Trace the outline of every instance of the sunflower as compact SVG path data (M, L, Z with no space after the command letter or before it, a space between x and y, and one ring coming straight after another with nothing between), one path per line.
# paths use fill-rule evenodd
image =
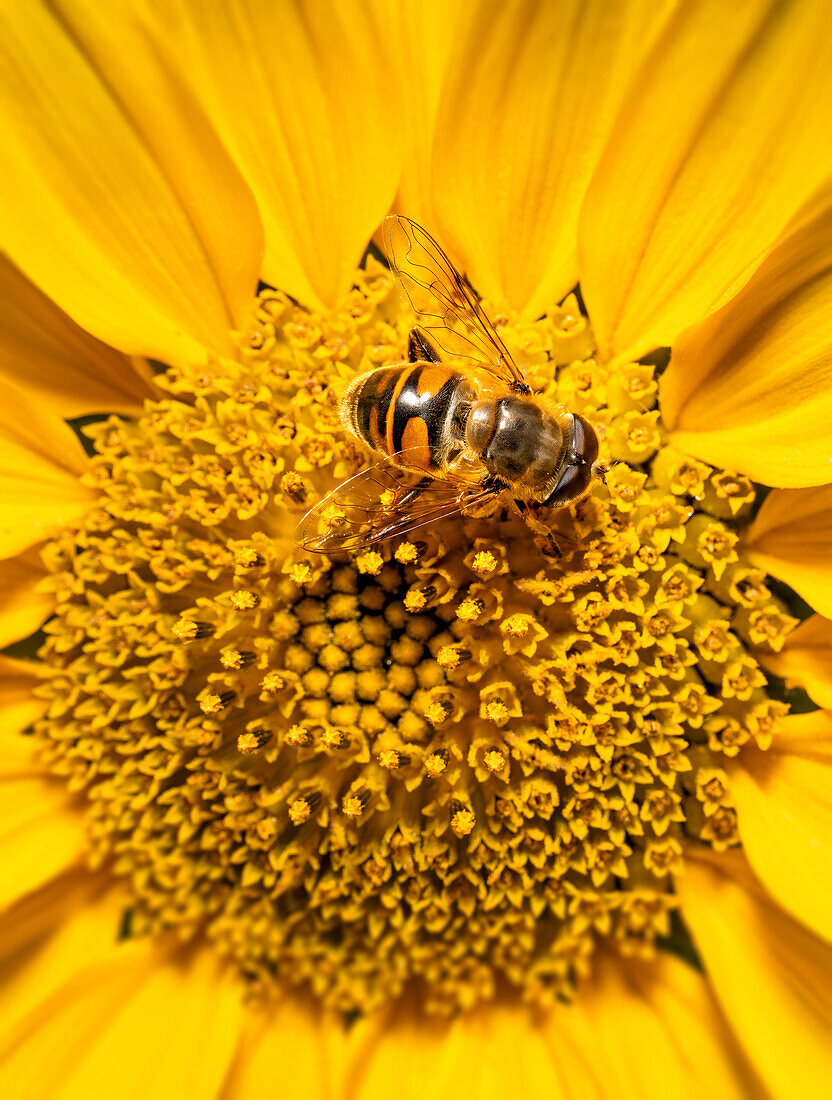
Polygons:
M830 1072L832 817L832 188L832 42L824 0L653 2L249 2L10 0L0 10L0 121L4 142L1 373L3 740L0 1081L6 1096L390 1096L820 1096ZM463 267L535 388L596 425L610 473L580 504L550 512L538 537L503 510L455 519L340 560L304 554L292 534L304 511L369 460L338 422L338 398L357 371L403 361L411 321L370 238L391 207L427 224Z

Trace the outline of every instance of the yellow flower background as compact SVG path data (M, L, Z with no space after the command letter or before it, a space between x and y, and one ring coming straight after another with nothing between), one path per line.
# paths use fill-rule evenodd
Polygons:
M196 0L5 0L0 6L1 239L0 410L2 707L0 1084L6 1097L552 1097L821 1096L830 1075L832 924L832 34L825 0L484 0L480 2ZM426 224L459 261L537 389L597 424L611 472L584 502L547 520L567 550L561 562L509 515L459 519L339 563L299 552L292 531L306 508L368 460L338 425L337 398L356 371L403 360L409 322L371 240L391 208Z

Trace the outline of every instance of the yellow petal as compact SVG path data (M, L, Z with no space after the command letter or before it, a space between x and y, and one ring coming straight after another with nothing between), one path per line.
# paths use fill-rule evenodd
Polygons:
M664 422L674 429L670 439L680 449L717 465L737 470L766 484L792 488L832 482L829 424L832 420L832 332L828 321L832 305L832 187L828 186L809 203L737 297L702 323L682 333L674 347L671 361L661 380L661 406Z
M117 925L98 921L109 940L106 947L92 946L91 958L75 949L69 956L69 935L58 936L60 951L53 942L24 969L17 984L26 989L26 979L39 978L43 995L33 1003L29 993L27 1011L12 1005L12 1025L0 1041L0 1085L3 1095L43 1100L88 1100L92 1097L118 1096L120 1100L144 1100L148 1097L169 1097L178 1100L214 1100L226 1075L237 1043L241 1010L241 990L221 976L210 951L197 952L188 962L179 962L151 941L113 942ZM54 955L51 973L45 973L40 955ZM76 924L85 920L87 913L78 916ZM27 976L26 969L38 971Z
M82 485L79 478L88 468L88 461L74 432L53 414L41 408L39 402L11 386L0 387L0 498L4 502L0 518L0 558L17 555L84 513L95 498L94 491Z
M274 1092L275 1081L279 1079L281 1096L341 1100L345 1094L344 1067L346 1032L341 1020L294 995L286 994L275 1006L261 1009L251 1005L244 1015L241 1040L231 1071L220 1095L220 1100L262 1100Z
M578 280L577 225L581 202L627 84L666 9L666 4L610 3L606 0L526 0L506 5L487 0L469 6L469 17L459 32L441 98L434 142L432 186L434 207L443 239L450 242L479 293L535 316L564 296Z
M43 407L65 419L107 411L136 415L141 409L143 400L153 395L152 372L148 364L125 356L97 340L78 326L4 257L0 257L0 296L3 306L0 316L0 376L35 397Z
M266 245L263 278L310 305L331 305L350 287L354 270L375 228L394 198L401 168L402 130L397 78L391 68L391 42L395 29L394 6L383 1L345 5L334 0L299 0L295 3L206 4L200 0L182 0L177 5L160 5L152 32L162 47L168 45L178 64L188 74L212 120L256 196L265 227Z
M773 490L765 499L754 521L743 536L743 553L753 563L789 585L816 610L828 618L832 617L832 485L818 488Z
M552 1013L548 1027L554 1060L562 1069L567 1084L566 1097L587 1096L586 1080L570 1068L579 1064L573 1052L582 1048L587 1065L592 1067L589 1094L625 1100L642 1100L646 1097L686 1100L704 1095L741 1100L758 1095L757 1082L740 1051L704 977L675 957L663 954L654 961L601 957L591 981L579 990L574 1006L559 1007Z
M553 1100L566 1095L560 1083L560 1074L548 1050L544 1033L524 1007L494 1004L448 1019L424 1018L408 998L391 1012L357 1026L350 1035L352 1051L350 1100L389 1100L392 1092L398 1100L425 1100L429 1097L452 1097L456 1100L500 1100L515 1096L530 1100Z
M796 685L804 688L813 701L822 707L832 709L832 622L820 615L812 615L787 636L783 650L777 654L758 653L757 657L764 666L776 675L785 679L790 686Z
M832 969L832 948L779 908L753 878L739 850L709 860L689 859L678 884L685 919L690 927L717 996L736 1035L771 1096L787 1098L818 1095L819 1083L829 1080L832 1069L832 1050L828 1041L832 1030L832 989L828 980Z
M832 712L817 711L785 718L768 751L763 752L755 747L745 748L731 764L731 791L737 807L739 829L745 852L758 877L785 909L832 941Z
M464 0L408 0L396 9L401 24L394 40L401 52L396 61L399 71L407 76L402 82L403 128L406 142L403 157L404 168L395 204L397 210L425 225L435 225L431 191L432 154L438 107L451 47L459 36L458 24L464 8Z
M31 739L6 729L0 744L0 846L4 852L3 873L0 877L0 909L6 907L82 861L85 850L85 835L82 815L75 810L63 782L44 776L33 754ZM4 671L9 664L4 660Z
M592 978L579 991L574 1004L545 1013L532 1013L518 1004L495 1003L449 1021L423 1018L405 1004L375 1021L360 1025L350 1036L356 1100L382 1100L390 1095L390 1081L396 1081L396 1095L405 1099L452 1095L458 1100L501 1100L508 1095L541 1100L592 1099L641 1100L645 1097L692 1098L707 1086L722 1100L755 1096L753 1079L702 976L674 958L662 957L653 963L601 957Z
M78 912L93 905L109 883L107 872L92 873L86 868L74 867L49 880L8 907L0 913L0 980L5 985L19 969L25 957L23 952L45 944L47 938L72 921ZM0 1035L5 1033L9 1024L0 1007ZM123 920L121 910L114 918L112 929L117 929ZM15 999L15 1011L21 1011L23 1006L18 995ZM32 982L24 980L27 992L34 993Z
M0 919L0 957L2 961L2 982L0 986L0 1066L19 1036L26 1031L25 1020L34 1021L41 1006L48 1005L60 989L70 985L80 970L112 957L124 919L125 898L119 891L102 889L101 878L81 869L76 869L52 880L9 909ZM20 920L27 915L35 920L34 936L29 937ZM67 902L77 904L74 909L66 909Z
M0 140L13 151L0 178L0 206L9 213L4 222L3 245L14 262L79 325L122 352L169 360L203 358L205 346L219 352L231 351L229 329L241 321L256 288L261 246L259 221L251 195L172 66L167 65L134 18L115 17L111 6L68 3L48 6L33 0L4 5L0 26Z
M29 755L31 744L23 737L18 736L19 732L27 727L44 712L45 703L34 696L33 691L40 681L38 673L39 666L32 662L22 661L0 656L0 739L0 767L4 759L8 763L10 753Z
M37 549L33 548L20 555L0 562L0 647L27 637L39 628L52 611L55 599L51 593L36 590L46 574Z
M693 0L679 5L625 100L586 197L579 229L581 286L602 351L633 359L657 346L670 345L681 331L706 316L741 288L798 207L829 174L832 146L828 140L830 98L832 94L832 49L826 5L815 0L752 0L728 5L722 0Z

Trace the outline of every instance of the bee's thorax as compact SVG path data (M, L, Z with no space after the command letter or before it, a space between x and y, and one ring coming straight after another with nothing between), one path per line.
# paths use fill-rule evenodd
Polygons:
M498 400L476 402L471 410L466 427L466 442L481 458L489 473L516 487L525 496L542 501L551 492L563 459L565 443L564 432L557 418L538 401L521 395L509 395Z

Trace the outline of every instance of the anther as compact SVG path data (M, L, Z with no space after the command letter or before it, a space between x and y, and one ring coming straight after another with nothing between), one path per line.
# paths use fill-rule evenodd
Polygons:
M189 642L206 638L212 636L215 632L215 625L206 622L184 619L180 619L172 628L173 635L181 642Z
M266 745L271 739L272 735L270 730L262 728L247 731L239 735L236 742L237 751L244 755L249 755L255 753Z
M454 800L451 804L451 828L457 837L463 838L470 835L476 823L476 819L475 815L471 809L460 802Z
M321 802L322 798L320 791L313 791L297 798L290 804L288 812L290 820L295 826L299 826L304 823L315 813Z
M290 579L300 587L308 583L313 579L313 575L311 567L306 563L295 563L290 570Z
M253 592L246 590L240 590L232 594L231 603L234 609L239 611L254 610L259 604L261 599L259 595Z
M485 766L490 772L495 773L502 771L506 763L505 755L499 750L495 749L490 749L484 754L483 761Z
M260 553L249 547L241 547L236 550L234 554L234 561L237 568L244 569L257 568L261 567L265 564L265 560Z
M384 565L384 560L380 552L369 550L359 555L355 558L355 562L358 572L366 575L377 576L381 571Z
M280 489L282 493L297 503L301 503L305 500L306 494L306 484L303 478L294 471L289 471L281 478L280 485Z
M470 651L462 647L454 646L444 646L438 650L436 659L439 665L445 670L450 671L456 668L461 664L471 659L472 655Z
M349 737L344 731L336 727L327 727L322 736L322 743L327 748L336 750L346 748L349 744Z
M520 614L516 614L505 620L501 627L504 632L516 639L523 639L529 631L530 627L530 623L528 618Z
M226 708L236 697L236 693L232 691L227 691L220 693L208 693L201 698L199 704L202 711L209 716L220 712Z
M486 704L484 709L485 717L496 723L501 723L506 721L509 716L509 710L502 701L491 701Z
M476 597L468 597L458 605L456 613L458 619L464 622L473 622L481 616L485 608L483 601Z
M341 807L342 811L346 816L356 818L361 816L364 812L369 802L370 794L366 791L349 794L342 799Z
M406 767L410 764L411 760L410 756L397 750L391 749L381 751L378 755L378 761L380 766L388 770L395 770L402 767Z
M425 609L428 605L430 601L436 594L436 588L432 585L429 585L419 588L410 589L405 596L403 603L407 611L411 613L416 613Z
M261 688L264 693L272 695L281 691L285 686L285 681L279 673L271 671L264 675L261 681Z
M426 709L424 713L427 720L431 725L436 726L440 725L446 721L450 716L452 712L452 708L446 703L439 701L433 701Z
M498 567L499 563L497 558L489 551L480 551L474 557L472 561L472 569L478 573L486 576L492 574Z
M220 658L220 662L224 668L242 670L250 666L255 659L255 653L248 651L239 651L232 648L224 651Z
M446 770L448 765L449 756L446 750L439 750L429 754L425 759L424 763L425 769L431 778L436 778Z
M420 550L420 546L408 541L404 541L397 548L394 555L396 561L403 565L414 564L418 559Z
M285 743L292 747L305 747L311 744L311 736L306 727L295 724L286 733L284 737Z

